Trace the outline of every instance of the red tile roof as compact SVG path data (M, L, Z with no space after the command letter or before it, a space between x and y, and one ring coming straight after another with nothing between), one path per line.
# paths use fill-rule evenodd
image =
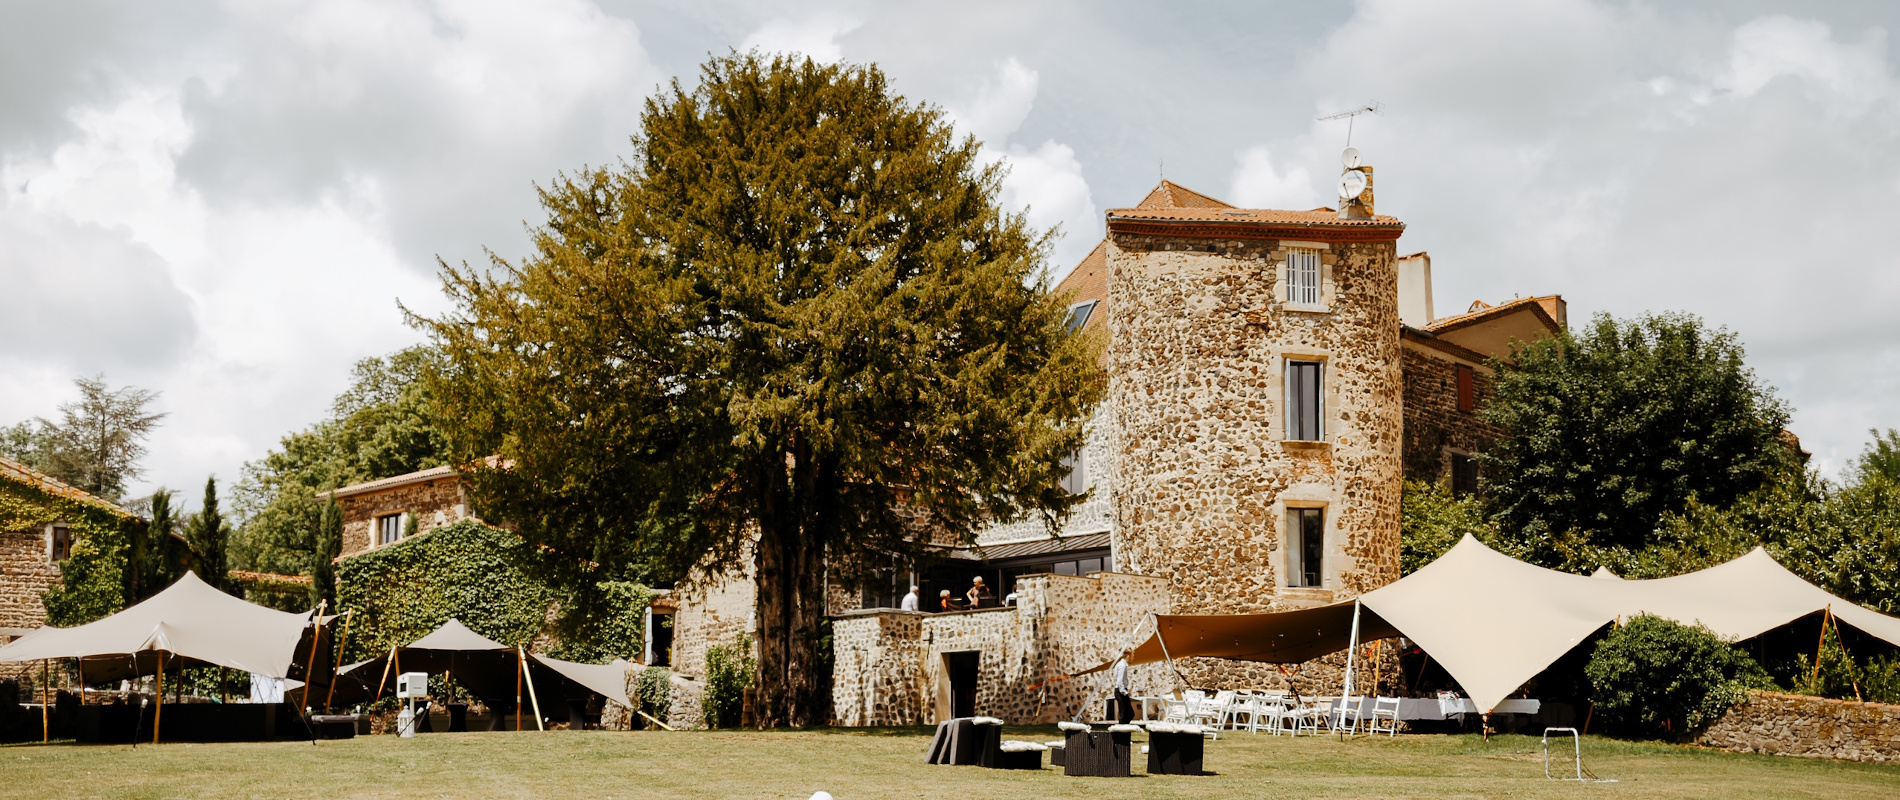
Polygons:
M1190 208L1138 208L1111 209L1107 212L1109 220L1174 221L1268 224L1304 227L1369 227L1403 229L1403 224L1394 217L1381 215L1366 219L1339 219L1336 212L1322 209L1307 211L1194 207Z
M1524 310L1527 305L1534 306L1537 313L1544 317L1544 323L1554 331L1560 330L1555 311L1561 299L1560 294L1537 297L1524 297L1497 305L1489 305L1480 300L1473 303L1475 309L1466 313L1436 320L1426 326L1425 330L1434 334L1478 324L1488 319Z
M1230 204L1163 179L1136 207L1146 209L1187 208L1236 208Z
M94 506L126 519L141 519L136 514L116 504L72 486L11 459L0 457L0 476L33 487L49 494Z

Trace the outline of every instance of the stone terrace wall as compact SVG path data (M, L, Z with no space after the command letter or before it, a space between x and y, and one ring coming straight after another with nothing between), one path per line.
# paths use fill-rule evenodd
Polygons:
M1293 309L1280 300L1279 275L1286 251L1278 241L1218 241L1111 234L1108 285L1111 448L1117 568L1172 579L1181 613L1242 613L1297 608L1345 599L1398 578L1402 411L1397 285L1392 242L1335 243L1321 256L1327 310ZM1327 535L1324 587L1284 589L1281 532L1287 501L1325 505ZM1285 442L1282 375L1287 357L1317 358L1324 361L1325 442Z
M394 487L390 489L339 498L339 503L343 517L343 529L341 554L346 557L370 549L372 545L376 518L389 514L406 512L416 516L418 534L472 517L459 480L451 475L431 481Z
M1731 709L1700 735L1698 744L1731 751L1875 762L1900 762L1900 706L1773 693L1755 692L1742 704Z
M1446 448L1472 453L1485 452L1502 433L1499 429L1480 420L1475 412L1460 412L1457 407L1456 361L1419 351L1408 345L1402 349L1403 385L1403 454L1404 474L1407 479L1435 482L1448 480L1450 463ZM1495 379L1488 367L1477 365L1473 368L1475 396L1480 407L1492 391Z
M44 525L29 530L0 532L0 627L32 629L46 623L46 614L41 594L60 580L60 566L49 559L47 534Z
M1097 665L1134 640L1137 625L1149 612L1168 613L1167 582L1156 578L1101 572L1089 577L1045 575L1020 578L1018 607L938 614L881 611L843 616L834 620L833 721L841 725L890 725L932 723L948 712L949 684L942 665L945 653L972 651L979 653L976 711L1015 723L1049 723L1072 716L1090 701L1104 696L1110 680L1106 672L1062 682L1049 679ZM1131 670L1131 687L1138 693L1155 693L1170 685L1163 665L1144 665ZM1091 705L1088 716L1100 714Z

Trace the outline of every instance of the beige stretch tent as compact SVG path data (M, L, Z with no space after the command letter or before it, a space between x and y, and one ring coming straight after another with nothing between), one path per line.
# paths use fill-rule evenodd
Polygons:
M259 606L216 590L189 571L169 588L129 608L95 622L69 628L42 627L0 648L0 663L72 658L81 659L88 680L105 680L156 672L160 653L167 654L165 666L215 665L283 679L291 675L298 647L311 622L312 614L283 612Z
M452 618L430 634L380 657L341 668L337 704L346 705L371 699L387 688L392 657L401 670L453 675L456 680L490 705L516 694L518 648L488 639ZM526 653L528 683L549 693L549 698L592 692L630 708L633 704L624 691L631 664L621 659L606 665L583 664Z
M1589 577L1554 571L1512 559L1467 536L1443 556L1412 575L1350 601L1312 609L1270 614L1207 616L1156 615L1153 633L1132 651L1131 665L1192 656L1289 663L1350 648L1358 641L1401 635L1411 638L1454 677L1478 707L1487 711L1599 628L1618 619L1645 613L1706 627L1731 641L1750 638L1814 613L1829 612L1842 623L1900 646L1900 620L1854 605L1800 579L1759 548L1734 561L1686 575L1652 580L1622 580L1606 573Z

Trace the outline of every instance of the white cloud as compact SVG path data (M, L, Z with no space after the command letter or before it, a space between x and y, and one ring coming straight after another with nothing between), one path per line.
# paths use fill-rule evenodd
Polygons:
M961 135L974 135L982 144L981 157L992 163L1004 161L1008 170L999 200L1005 209L1026 210L1027 222L1039 230L1059 229L1060 236L1052 251L1049 267L1053 278L1060 279L1092 249L1101 236L1101 222L1080 162L1073 147L1050 138L1033 148L1009 141L1032 112L1039 85L1039 74L1011 56L996 63L992 71L963 100L947 105L946 112Z
M1267 145L1256 145L1236 154L1237 164L1230 183L1229 201L1243 207L1254 208L1303 209L1330 204L1331 200L1318 190L1306 166L1300 165L1277 168Z
M780 18L770 20L742 40L736 49L743 52L755 49L767 54L782 53L802 54L820 63L835 63L843 59L841 38L862 25L862 21L853 17L830 14L822 14L799 20Z

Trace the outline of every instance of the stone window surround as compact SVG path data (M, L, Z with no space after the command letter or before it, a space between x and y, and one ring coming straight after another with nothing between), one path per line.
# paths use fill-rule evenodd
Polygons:
M1284 311L1308 313L1330 313L1336 301L1336 288L1333 274L1336 257L1328 243L1308 241L1281 240L1271 256L1274 262L1273 273L1273 290L1275 299ZM1320 267L1321 301L1318 305L1289 302L1289 272L1287 251L1294 249L1319 251Z
M405 507L398 509L391 509L372 515L370 519L370 539L369 546L364 552L390 546L406 540L405 533L412 517L412 512L410 508ZM382 520L390 516L399 516L397 537L394 541L386 542L381 541L382 537L381 526Z
M72 543L70 523L62 521L57 521L43 525L43 538L47 563L57 565L65 559L56 558L55 545L55 529L65 528L67 532L68 542L68 555L70 555L70 548Z
M1278 366L1269 376L1268 397L1273 398L1274 413L1269 414L1269 429L1272 440L1289 449L1329 449L1337 438L1340 422L1338 410L1341 402L1338 392L1337 381L1332 378L1332 356L1328 350L1295 345L1277 349L1275 362ZM1287 361L1315 361L1321 363L1321 440L1296 440L1288 438L1285 379Z
M1266 562L1276 571L1274 583L1278 594L1283 597L1331 602L1346 555L1339 541L1336 489L1328 485L1312 483L1297 483L1284 489L1273 505L1271 512L1277 530ZM1296 587L1290 585L1286 567L1288 555L1286 538L1287 510L1292 508L1319 508L1326 512L1323 516L1323 562L1320 587Z

